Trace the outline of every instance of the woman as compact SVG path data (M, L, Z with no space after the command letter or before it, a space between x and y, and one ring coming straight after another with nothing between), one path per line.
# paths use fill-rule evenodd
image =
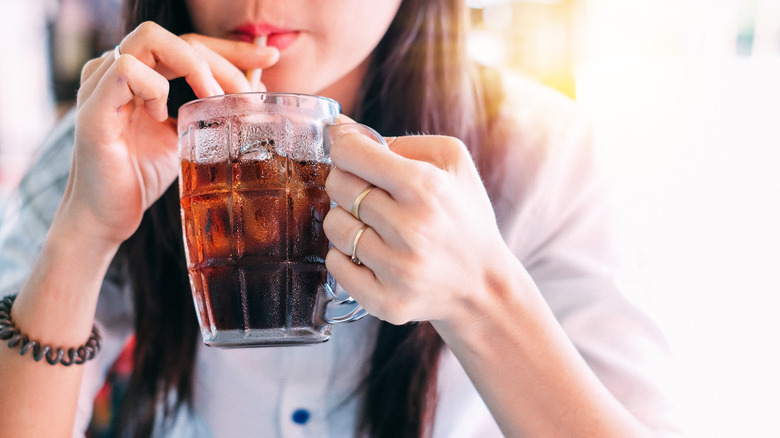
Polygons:
M587 127L561 97L468 64L464 54L465 5L455 0L346 0L339 2L292 1L130 0L129 33L115 50L85 65L76 113L60 130L22 185L30 192L2 244L5 295L19 292L11 313L16 327L32 339L55 346L81 346L96 323L103 333L103 350L83 367L36 363L13 348L0 348L0 408L6 413L2 430L14 436L53 436L83 429L89 415L83 411L124 341L135 332L134 371L121 414L121 433L134 436L243 436L251 431L262 435L367 436L650 436L674 433L663 396L656 387L654 360L663 355L655 328L621 298L611 281L613 263L606 234L605 210L589 156ZM360 221L342 208L331 209L323 225L333 247L326 260L330 273L375 317L334 329L332 341L315 347L238 350L206 349L200 344L183 259L175 178L178 161L174 120L168 117L168 80L183 77L197 97L250 90L243 71L262 68L265 89L316 94L338 99L345 114L389 136L390 151L370 147L371 140L353 133L335 138L330 154L336 167L326 183L330 198L347 207L368 184L376 186L360 203ZM361 266L350 261L353 240L363 224L369 225L357 248ZM269 34L267 48L252 46L253 36ZM49 230L44 242L34 240L36 225ZM63 198L55 214L45 198ZM62 168L71 146L73 150L72 168ZM170 97L178 100L183 94L174 81ZM124 323L132 312L135 324Z

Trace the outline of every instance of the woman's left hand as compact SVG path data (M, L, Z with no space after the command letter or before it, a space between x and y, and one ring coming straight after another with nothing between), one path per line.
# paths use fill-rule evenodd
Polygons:
M531 277L501 238L488 196L466 147L455 138L432 136L408 136L388 139L389 149L354 131L334 138L330 153L335 166L326 183L329 196L341 206L331 210L324 220L325 231L335 248L329 252L325 263L335 278L370 314L393 324L429 320L458 360L506 436L576 436L586 429L590 436L619 437L650 437L649 429L620 404L588 366L554 316ZM376 185L359 204L359 221L350 214L355 198L370 184ZM354 240L364 223L368 226L357 242L356 256L363 265L351 262Z
M325 233L334 246L326 257L326 266L340 285L370 313L390 323L401 324L411 321L453 320L465 315L473 302L495 287L501 272L499 260L510 254L498 230L492 206L472 159L464 144L455 138L439 136L406 136L387 139L389 150L362 134L345 127L340 135L334 136L330 152L334 165L326 184L329 196L340 206L331 210L324 222ZM359 203L359 221L351 212L356 198L369 184L374 186ZM352 262L353 246L361 264ZM368 226L357 240L357 234L364 224Z

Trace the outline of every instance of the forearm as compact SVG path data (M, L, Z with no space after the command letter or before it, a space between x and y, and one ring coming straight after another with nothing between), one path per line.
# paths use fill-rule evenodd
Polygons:
M56 348L61 346L66 349L83 345L91 333L100 286L109 264L116 250L116 246L95 241L56 220L28 280L20 291L12 310L13 321L18 329L32 340ZM18 346L10 349L7 345L0 345L0 380L4 388L0 392L0 406L4 419L0 436L70 436L75 415L83 366L49 365L45 359L35 363L30 352L21 357Z
M486 294L482 294L482 299L469 303L470 313L465 312L451 322L434 320L434 325L469 375L505 435L509 437L520 436L548 437L571 436L614 437L640 437L648 434L643 425L630 414L609 392L590 369L570 341L526 272L517 260L509 254L505 265L486 277Z

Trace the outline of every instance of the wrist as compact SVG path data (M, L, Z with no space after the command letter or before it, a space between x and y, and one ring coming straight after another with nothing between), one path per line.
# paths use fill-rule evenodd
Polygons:
M91 236L80 227L73 227L71 223L58 216L54 221L28 279L22 288L13 307L13 319L19 329L31 338L46 344L59 345L79 345L88 338L92 330L99 291L106 272L120 244L101 238Z
M105 258L105 256L112 257L122 243L128 236L111 226L105 224L101 219L91 212L90 208L64 199L55 215L47 237L47 243L59 243L62 250L67 250L76 245L83 250L88 252L83 255L87 257Z
M447 343L472 344L471 348L484 344L485 336L496 336L499 332L516 329L518 320L528 319L524 315L534 315L533 305L543 301L534 282L520 262L505 245L500 256L493 257L483 270L478 283L468 292L455 301L454 310L448 314L446 318L431 322Z
M513 257L514 263L506 264L486 275L483 293L477 295L457 317L431 322L464 368L506 436L569 436L590 427L599 436L642 436L642 426L615 399L593 373L567 336L530 276L517 259Z

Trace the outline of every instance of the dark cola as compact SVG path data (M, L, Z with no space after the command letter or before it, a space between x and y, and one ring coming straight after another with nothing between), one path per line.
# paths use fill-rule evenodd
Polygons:
M322 227L323 220L331 206L323 185L331 167L328 163L296 161L280 156L265 160L209 164L182 161L181 202L185 237L188 244L188 269L198 313L205 338L208 327L215 335L210 344L227 346L245 344L247 333L268 333L268 337L304 336L308 333L325 330L327 326L317 311L319 300L327 299L323 289L328 281L324 260L329 246Z

